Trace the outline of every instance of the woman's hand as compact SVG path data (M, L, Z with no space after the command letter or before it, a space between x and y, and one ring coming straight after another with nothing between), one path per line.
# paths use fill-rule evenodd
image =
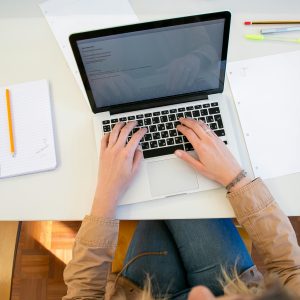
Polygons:
M178 149L175 154L195 168L198 171L205 176L219 183L224 186L228 185L238 174L242 170L239 164L225 145L205 123L201 121L197 121L189 118L180 118L181 125L177 125L177 129L184 134L193 146L198 156L198 160L193 157L186 152ZM247 183L250 181L248 178ZM243 182L247 182L244 179Z
M128 122L127 124L123 123L117 123L110 134L106 134L102 139L101 146L101 153L97 187L91 214L94 215L113 218L115 213L115 209L120 198L128 187L138 168L143 157L142 151L139 148L139 143L146 132L145 127L135 133L127 144L126 144L129 133L131 132L136 125L136 122Z

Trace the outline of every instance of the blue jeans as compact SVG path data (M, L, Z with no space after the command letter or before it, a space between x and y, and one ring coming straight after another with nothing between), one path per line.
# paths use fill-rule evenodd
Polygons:
M149 252L168 251L166 256L149 255L141 257L134 261L122 274L142 288L148 273L151 279L153 297L167 296L171 299L181 300L186 299L191 288L198 285L202 285L206 286L217 296L223 294L223 290L219 281L222 277L221 266L230 273L235 266L239 275L252 266L253 262L231 219L204 219L200 220L178 220L156 221L140 221L138 225L128 250L125 262L144 252Z

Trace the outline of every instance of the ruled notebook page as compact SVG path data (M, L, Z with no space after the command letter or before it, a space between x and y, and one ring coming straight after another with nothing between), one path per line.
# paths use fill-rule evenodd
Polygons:
M54 169L57 164L55 149L51 104L50 97L49 84L47 80L41 80L39 81L29 82L0 88L0 178L20 175L44 171ZM10 152L10 142L5 92L6 87L10 90L10 99L14 138L15 152L13 157Z

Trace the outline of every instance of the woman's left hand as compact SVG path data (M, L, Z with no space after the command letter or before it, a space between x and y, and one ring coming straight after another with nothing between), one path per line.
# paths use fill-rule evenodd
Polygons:
M137 171L143 156L142 152L139 148L139 143L146 132L145 128L140 129L135 133L127 144L126 144L128 136L136 125L136 122L128 122L127 124L123 123L117 123L110 134L106 134L102 139L101 146L101 153L97 187L91 214L94 215L113 218L115 213L115 209L122 194L125 192Z

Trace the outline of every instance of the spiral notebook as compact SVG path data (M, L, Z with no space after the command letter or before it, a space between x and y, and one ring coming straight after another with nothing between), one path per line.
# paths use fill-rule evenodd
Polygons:
M52 114L49 84L46 79L37 81L2 87L0 89L0 178L8 177L51 170L56 168L57 164L54 137ZM10 92L10 100L12 124L15 150L15 154L13 156L10 151L10 141L8 119L5 92L8 88Z

